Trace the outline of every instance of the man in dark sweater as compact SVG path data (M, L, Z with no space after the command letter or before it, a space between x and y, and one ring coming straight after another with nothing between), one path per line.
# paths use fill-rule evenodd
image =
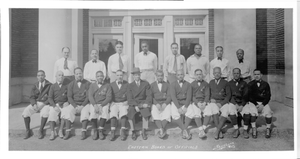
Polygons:
M247 84L241 77L240 79L241 74L241 70L239 68L235 68L232 70L233 74L233 78L232 80L228 82L228 84L230 88L232 96L231 95L230 103L234 104L235 105L238 112L241 112L243 108L246 104L248 101L248 89ZM236 138L238 137L240 133L238 128L237 119L236 115L230 115L231 121L235 130L233 133L233 137ZM247 133L248 127L248 126L244 124L244 128L243 135L245 139L249 138L248 131ZM245 114L244 115L244 120L246 124L250 119L250 116Z
M137 138L134 125L135 125L135 116L137 112L141 112L143 122L142 137L145 140L147 140L146 131L148 128L148 120L151 115L150 108L152 101L151 91L150 84L146 81L140 79L140 75L141 73L139 68L133 68L132 74L133 74L134 81L133 82L129 84L128 89L127 96L128 94L128 102L129 106L128 113L128 118L132 133L132 139L135 140Z
M191 104L192 95L192 91L191 84L184 80L184 71L182 70L178 70L177 73L177 81L175 81L171 84L170 89L172 102L171 105L171 116L178 125L182 131L182 138L185 139L191 139L191 136L187 130L187 128L189 125L191 119L188 117L185 118L185 125L183 124L182 117L183 116L187 113L188 108Z
M117 119L121 119L121 122L120 137L123 142L126 138L126 133L125 135L127 117L128 109L127 93L128 85L129 85L127 81L123 79L124 72L121 70L117 70L115 74L116 74L117 79L113 82L110 84L112 89L112 102L110 108L111 128L111 135L110 140L114 140L115 136L115 132L117 124Z
M221 78L221 69L220 67L216 67L214 68L213 69L214 79L209 82L211 103L209 105L214 107L215 108L217 107L216 106L220 109L221 113L220 121L218 123L218 118L220 118L216 115L213 115L215 124L217 128L215 135L215 139L218 140L219 138L223 138L223 134L221 131L222 127L223 127L228 116L231 117L235 116L236 118L237 111L235 105L229 103L229 101L231 97L231 91L227 81Z
M56 74L56 83L51 86L50 88L48 100L50 104L49 118L48 119L50 126L51 131L50 140L54 140L57 135L55 130L55 126L57 119L58 121L58 116L61 111L61 110L63 107L67 107L69 105L67 97L67 92L69 80L68 78L64 78L64 75L62 71L58 71ZM64 124L62 123L61 123L59 131L59 137L63 138L63 132L62 132Z
M93 140L97 140L98 139L98 135L97 124L98 118L100 118L99 129L99 137L102 141L104 138L104 127L106 122L109 118L109 105L111 101L112 97L112 92L109 83L104 83L104 79L105 77L103 72L101 71L97 71L95 76L97 81L96 82L91 84L89 88L88 95L89 100L90 104L87 105L82 109L81 114L81 120L83 124L82 129L82 140L86 139L86 134L87 124L89 120L92 122L92 128Z
M194 118L198 128L199 128L199 138L203 139L204 138L206 137L205 130L209 121L211 115L211 107L208 107L207 105L209 101L210 91L209 86L207 82L203 80L203 76L202 71L201 69L197 69L196 68L195 73L196 80L191 83L191 85L193 93L193 101L191 106L192 110L188 116L190 118ZM204 115L204 123L202 126L201 116L202 118L202 111ZM217 111L216 114L218 113Z
M167 123L171 121L171 115L170 106L171 100L170 91L170 87L168 83L164 81L163 82L164 77L164 73L161 69L156 72L156 77L157 81L153 82L151 85L151 90L153 101L152 109L151 111L152 117L160 131L159 136L159 138L163 139L166 135L166 127Z
M80 114L82 109L87 105L89 101L88 98L88 91L90 83L87 80L83 79L83 73L82 68L78 67L74 69L75 76L75 80L69 83L68 88L67 96L68 98L68 102L71 104L68 106L63 108L61 112L61 118L66 121L64 121L66 125L66 133L63 140L67 140L71 135L71 123L73 123L75 119L75 114ZM87 121L82 122L82 120L81 120L83 131L86 126L84 125L87 125ZM81 115L81 119L82 119L82 113Z
M39 131L39 135L38 138L41 139L44 137L43 130L48 118L49 114L49 108L48 95L50 88L52 84L47 80L45 78L45 73L42 69L37 72L37 76L38 82L34 84L31 90L30 101L30 105L27 106L24 110L22 114L22 116L24 119L26 130L26 134L24 138L25 139L29 138L33 134L30 128L30 117L34 114L40 111L41 123Z
M249 104L245 105L242 111L242 114L247 115L251 115L250 120L252 128L252 134L253 138L257 138L256 120L258 115L259 114L260 114L265 117L267 127L265 137L270 139L271 135L271 131L272 115L273 113L268 103L269 103L271 97L271 93L269 84L266 82L262 80L262 74L260 70L255 68L254 73L254 80L252 81L248 84L249 92ZM249 121L243 124L248 125L249 125Z

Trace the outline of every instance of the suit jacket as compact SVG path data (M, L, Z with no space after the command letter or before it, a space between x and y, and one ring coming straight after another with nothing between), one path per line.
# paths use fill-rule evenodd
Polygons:
M229 103L231 96L231 91L227 81L223 79L220 79L218 86L215 82L215 79L212 79L209 84L211 95L210 94L211 99L215 99L217 103L219 103L223 106L224 104Z
M158 82L156 81L151 84L151 91L153 100L153 104L161 104L166 103L164 104L169 104L171 103L170 86L167 82L163 81L161 89L161 92L158 87Z
M196 105L199 102L204 102L208 103L209 101L210 95L210 91L209 86L207 82L203 80L200 85L199 87L198 82L198 80L197 82L196 80L191 83L193 97L193 101Z
M241 79L238 81L232 80L228 82L229 88L230 86L232 96L231 97L230 101L231 103L240 105L245 106L248 101L248 87L246 82ZM238 82L238 85L235 84Z
M261 79L260 87L257 86L257 81L253 80L248 84L249 88L249 99L253 104L258 105L257 101L258 102L262 102L262 103L264 106L268 104L271 98L271 94L270 87L268 83L262 80Z
M94 105L97 104L101 104L102 106L106 105L111 102L112 98L112 92L110 84L106 83L107 84L104 84L99 88L97 83L92 83L89 88L89 99L90 103Z
M87 80L83 79L82 79L80 88L79 88L76 80L72 81L70 84L69 82L67 95L68 97L68 101L72 106L77 107L75 106L80 105L84 106L87 105L89 101L88 96L88 91L90 84Z
M131 106L136 106L140 104L145 104L143 103L150 105L152 104L152 98L151 94L150 85L147 81L141 80L140 81L140 85L139 87L137 86L135 81L129 84L128 89L128 93L127 91L128 97L128 105Z
M127 90L129 85L127 81L123 80L123 82L120 88L120 90L116 82L114 82L110 84L112 89L112 101L115 102L123 102L127 101Z
M31 90L30 101L31 105L33 105L37 103L37 101L40 102L42 102L46 104L46 105L49 104L48 97L50 88L52 84L47 80L45 78L45 83L43 89L41 90L39 90L39 82L36 82L33 86Z
M61 106L66 102L68 101L67 95L68 87L69 80L66 77L62 83L61 87L60 88L57 82L50 87L49 95L48 100L50 102L50 106L51 106L55 107L58 102L59 106Z
M176 107L179 108L184 105L187 107L190 105L192 98L192 89L190 83L184 80L184 81L181 88L177 80L172 83L171 84L170 90L171 92L171 98Z

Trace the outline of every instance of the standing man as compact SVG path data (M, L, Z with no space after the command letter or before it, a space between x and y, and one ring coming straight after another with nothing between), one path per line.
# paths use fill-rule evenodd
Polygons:
M37 73L37 76L38 82L34 84L31 90L30 101L30 105L27 106L24 110L22 114L22 116L24 119L26 130L26 134L24 138L25 139L27 139L33 135L32 131L30 128L30 122L31 116L39 111L40 111L41 123L39 131L38 130L39 134L38 138L41 139L44 137L43 131L49 115L49 108L48 95L50 88L52 84L47 80L45 78L46 76L44 71L40 69Z
M254 80L252 81L248 84L249 88L249 104L248 104L243 108L242 113L242 114L247 115L251 115L250 122L251 122L252 130L252 136L253 138L257 138L256 120L258 115L259 114L260 114L265 117L267 127L265 137L270 139L271 135L271 131L272 115L273 113L268 103L269 103L271 97L271 93L269 84L266 82L262 80L262 74L260 70L255 68L254 73ZM248 120L247 124L245 121L245 125L247 126L250 124Z
M75 115L77 114L81 114L81 120L82 118L81 110L89 103L88 96L88 91L90 84L87 80L83 79L83 73L81 68L79 67L78 67L74 69L75 75L75 80L70 83L69 82L67 95L68 99L68 102L71 104L68 106L63 108L61 112L61 118L66 121L64 121L66 125L66 133L63 140L68 140L71 135L71 123L73 123L75 119ZM84 121L80 120L82 123L82 131L87 131L83 129L87 126L84 125L87 125L87 121Z
M203 77L202 70L196 68L195 73L196 80L191 83L193 97L192 98L193 102L191 106L190 105L192 111L190 111L191 113L189 118L194 118L198 128L199 128L199 138L203 139L204 138L206 137L205 130L209 121L211 115L212 115L211 111L212 112L211 108L206 105L209 103L210 91L209 86L207 82L203 80ZM204 114L204 123L202 126L201 116L202 118L202 111ZM216 110L215 114L219 113Z
M143 128L142 129L142 138L147 141L146 131L148 128L148 120L151 115L150 108L152 101L151 91L150 84L146 81L140 79L141 73L139 68L133 68L132 74L133 74L134 81L128 85L128 94L127 92L128 97L128 105L129 103L128 115L129 123L131 127L132 135L132 139L135 140L137 138L135 130L135 113L140 112L142 116L143 123L142 124Z
M235 105L237 110L239 113L241 112L248 101L248 87L246 82L241 79L240 80L241 70L238 68L234 68L232 72L233 72L233 77L235 78L228 82L228 84L230 88L232 96L231 95L230 103L231 103ZM238 127L235 117L233 117L232 123L234 126L235 131L233 133L233 137L236 138L238 137L240 133ZM248 132L248 126L244 125L244 129L243 134L244 138L249 138ZM244 121L248 122L250 118L249 113L248 115L244 114Z
M115 47L116 53L110 56L108 60L108 74L111 83L116 81L118 78L116 74L117 70L119 70L123 71L123 75L122 75L124 80L128 80L128 70L129 66L128 57L124 52L123 54L123 42L119 41L117 41Z
M75 79L74 74L74 69L78 66L76 61L73 61L69 59L70 51L69 47L63 47L62 50L63 57L55 62L54 69L54 76L53 81L56 81L56 77L55 76L57 72L58 71L62 71L64 73L64 77L68 79L70 80L68 81L73 81Z
M232 71L235 68L239 68L241 71L241 78L247 83L249 83L252 79L252 70L250 66L250 62L244 59L244 50L240 49L238 49L236 53L237 57L237 60L235 60L232 62L231 69ZM233 79L232 75L231 78L232 79Z
M50 140L54 140L57 135L56 136L55 126L56 122L58 119L58 115L60 114L61 110L63 107L67 107L69 105L67 96L68 84L69 83L70 83L69 79L65 78L64 79L64 75L62 71L58 71L56 74L56 83L51 86L50 88L48 100L50 104L49 117L48 119L50 123L50 127L51 131ZM64 122L61 122L61 123L59 131L59 137L63 138L63 130Z
M173 82L170 87L172 103L171 104L171 114L172 118L177 124L182 131L182 138L187 140L191 139L191 136L187 130L187 128L189 124L191 119L188 116L189 113L187 113L189 107L190 107L192 96L192 89L190 83L184 80L184 75L183 70L178 70L177 73L177 81ZM184 115L186 116L185 121L185 126L183 123L182 118Z
M121 119L121 122L120 137L123 142L126 138L125 129L126 131L126 125L128 110L129 105L128 104L127 95L128 83L123 77L124 72L121 70L117 70L115 74L116 74L117 79L112 83L110 84L112 89L112 102L110 108L111 128L111 135L110 140L114 140L115 136L115 132L117 124L117 119Z
M164 74L162 70L158 70L156 73L157 81L153 82L151 85L151 91L153 99L152 112L151 110L152 117L160 131L159 136L159 138L163 139L166 135L166 127L167 123L171 121L171 113L170 106L171 100L170 91L170 87L168 83L163 80L164 78Z
M190 83L194 81L195 80L194 73L196 69L201 69L204 77L204 80L208 82L209 80L209 62L208 58L207 58L201 53L202 51L202 46L200 44L196 44L194 47L194 51L195 53L188 58L187 61L187 67L188 73L190 77Z
M96 83L97 81L95 75L97 71L102 71L104 75L104 80L106 76L106 67L104 62L98 59L98 51L96 49L92 49L90 55L92 59L85 64L84 69L84 79L88 80L91 83Z
M223 48L222 46L218 46L215 48L217 57L210 62L210 79L214 79L213 70L213 68L218 67L222 68L221 69L221 71L222 75L221 78L227 80L228 82L230 74L230 70L229 61L227 59L223 58Z
M164 63L164 67L165 75L167 76L167 80L169 83L170 84L175 81L177 80L176 74L177 70L183 70L184 72L184 76L186 73L186 63L185 59L183 55L178 54L178 44L176 43L172 43L171 46L172 54L167 56Z
M144 80L148 81L149 83L153 83L155 80L155 73L157 69L157 55L149 51L149 45L146 41L142 41L141 44L142 52L136 54L134 62L136 68L139 68L142 73L141 74L141 79Z
M97 127L98 118L100 118L99 131L99 136L100 140L104 140L104 133L103 135L104 127L106 122L109 118L109 105L111 101L112 97L112 93L110 85L108 83L104 83L104 75L102 71L97 71L95 74L97 81L97 82L91 84L89 88L88 94L90 94L88 96L90 103L83 108L81 112L82 116L81 115L81 120L83 124L82 138L80 139L84 140L86 137L86 132L88 120L92 121L93 140L97 140L98 138L98 132Z

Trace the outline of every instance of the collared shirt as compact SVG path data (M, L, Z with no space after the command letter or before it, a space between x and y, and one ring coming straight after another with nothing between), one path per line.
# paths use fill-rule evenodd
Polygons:
M78 88L82 87L81 86L82 82L80 81L77 82Z
M122 82L123 84L123 81L120 81L116 80L116 83L119 89L121 88L122 84L119 84L119 82Z
M252 76L252 70L250 66L250 62L244 59L242 63L239 63L239 60L236 60L232 62L231 69L232 71L235 68L239 68L241 71L241 78L245 78L251 76ZM231 79L233 79L232 75L231 74Z
M45 84L45 80L41 83L40 81L39 84L39 91L43 85L44 88Z
M157 81L158 86L159 90L160 91L161 91L162 85L162 83L160 83Z
M143 69L153 69L155 72L157 69L157 58L156 54L153 53L149 51L148 50L147 55L144 55L144 52L141 52L135 55L135 59L134 61L135 67L136 67L140 68L141 72Z
M221 79L216 80L215 78L215 83L218 85Z
M230 69L229 62L227 59L223 58L221 59L223 60L218 60L217 56L216 58L211 61L210 64L210 78L213 79L214 79L213 72L213 68L218 67L222 68L221 69L221 75L222 73L221 77L229 77L230 73Z
M188 73L190 77L194 78L194 71L197 69L201 69L204 76L205 78L208 74L209 72L209 62L208 58L206 58L203 54L199 57L198 57L194 54L190 56L187 60L187 65Z
M120 53L116 53L112 55L111 55L108 60L108 76L110 77L113 72L115 72L120 69L119 66L119 57L120 55L122 60L123 66L123 67L122 71L124 72L128 72L129 63L129 59L127 55L124 53L118 54Z
M183 86L183 82L181 82L178 80L177 80L181 88Z
M73 76L74 74L74 70L77 66L78 68L78 66L76 61L72 61L68 59L67 60L68 69L64 69L64 66L65 58L61 58L57 60L54 65L54 76L53 81L56 81L56 77L55 76L57 72L58 71L62 71L64 74L64 76Z
M170 73L177 73L172 69L174 69L175 55L173 54L171 54L167 56L164 63L165 74ZM184 70L184 75L186 71L186 61L184 56L180 54L177 54L176 57L177 66L177 70Z
M62 82L57 82L58 85L61 89L62 83Z
M140 86L140 79L139 81L135 81L137 86Z
M104 75L104 79L106 76L106 67L104 62L100 60L96 60L98 61L95 63L91 62L93 61L91 60L87 62L84 67L84 78L88 80L92 80L96 81L96 72L98 71L102 71Z

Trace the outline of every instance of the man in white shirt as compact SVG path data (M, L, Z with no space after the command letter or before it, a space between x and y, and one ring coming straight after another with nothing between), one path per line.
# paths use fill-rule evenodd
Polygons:
M223 57L223 48L222 46L218 46L214 49L216 49L216 53L217 57L210 62L210 79L214 79L213 72L213 68L218 67L222 68L221 69L221 74L223 75L220 77L228 81L230 73L230 71L229 60L228 60Z
M68 80L73 81L75 79L74 74L74 69L78 66L76 61L73 61L69 59L70 50L69 47L63 47L62 50L63 57L57 60L54 65L54 74L53 81L56 81L56 76L55 78L56 72L61 71L64 73L64 77L70 79Z
M104 62L98 59L98 51L96 49L92 49L90 55L92 59L85 64L84 69L84 79L85 79L92 83L96 82L96 78L95 75L97 71L102 71L104 75L104 80L106 76L106 67Z
M144 40L141 44L142 52L136 54L134 63L135 65L135 67L139 68L142 73L141 74L141 79L144 80L148 81L149 83L153 83L155 80L155 73L157 69L157 55L149 51L149 44L145 41Z
M204 80L207 82L209 82L209 62L208 58L201 54L202 50L202 46L200 44L196 44L194 47L194 50L195 54L191 55L187 60L187 67L188 73L190 77L190 81L188 82L192 83L195 79L194 71L197 69L201 69L204 77Z
M177 70L183 70L184 72L184 76L186 73L186 64L185 57L182 55L178 54L178 44L176 43L172 43L171 46L172 54L168 55L165 60L164 65L164 70L165 74L167 77L168 82L171 83L177 80L176 74L177 72Z
M118 70L122 70L123 72L123 80L128 80L128 70L129 66L128 57L124 52L123 54L123 42L119 41L117 41L115 46L116 52L116 53L110 56L108 60L108 74L111 83L116 81L117 77L116 73Z
M244 81L248 83L252 80L252 75L253 71L251 70L253 70L250 66L250 62L244 59L244 50L240 49L238 49L236 53L237 57L237 60L232 61L231 64L231 70L233 70L235 68L239 68L241 71L241 77L243 80ZM232 74L230 78L233 79L233 78Z

